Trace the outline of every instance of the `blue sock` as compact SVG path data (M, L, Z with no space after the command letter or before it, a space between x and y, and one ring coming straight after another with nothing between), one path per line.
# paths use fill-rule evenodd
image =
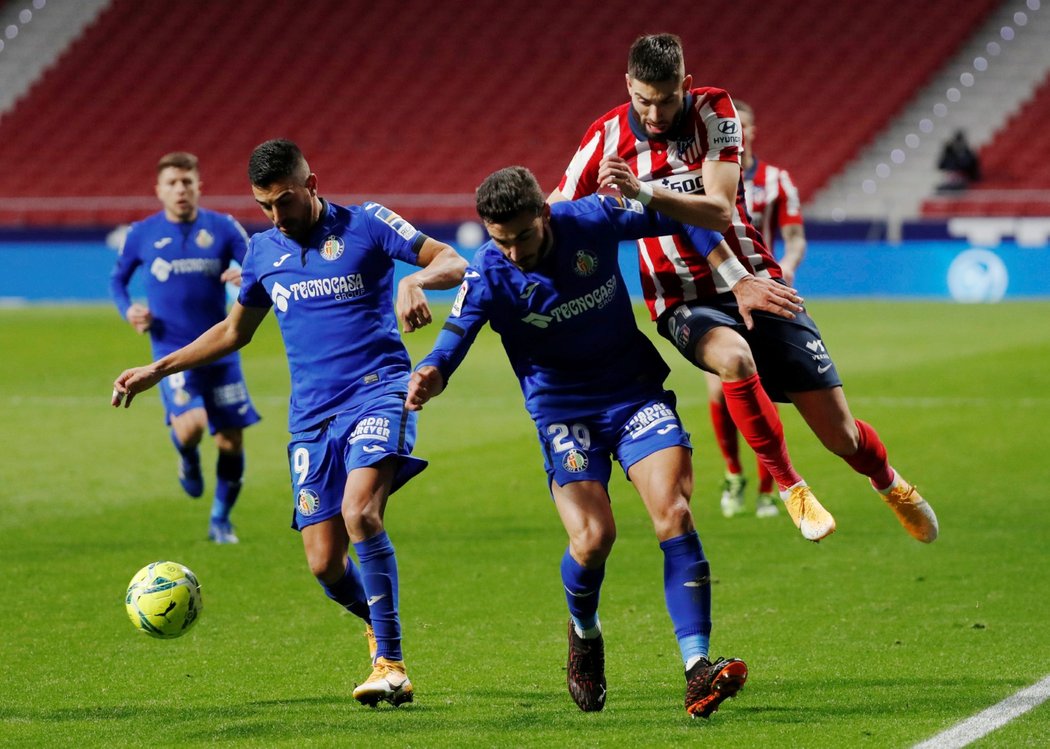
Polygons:
M370 623L368 606L366 602L365 591L360 574L351 560L347 558L344 576L336 582L331 584L318 580L327 596L342 606L351 613Z
M597 612L600 594L600 589L605 573L605 565L595 569L585 568L574 559L567 548L561 561L561 574L570 614L577 628L582 631L594 628L598 620Z
M664 575L665 599L679 645L684 664L697 657L707 657L709 650L709 639L712 626L711 609L710 570L697 533L694 531L659 543L665 557Z
M382 531L377 535L353 545L360 564L364 589L366 596L372 624L378 645L377 656L396 661L403 660L401 645L401 632L398 614L398 575L394 548L386 532Z
M186 447L179 441L173 429L169 432L172 443L180 454L183 460L192 465L199 465L200 459L198 446Z
M240 493L245 465L245 457L243 452L231 453L219 451L217 461L216 473L217 479L211 515L211 520L227 521L230 513Z

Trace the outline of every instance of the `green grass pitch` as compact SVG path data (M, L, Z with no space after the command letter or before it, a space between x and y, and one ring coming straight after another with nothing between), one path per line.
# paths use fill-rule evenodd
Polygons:
M1049 518L1050 302L979 305L822 301L810 305L841 372L854 414L877 426L900 472L919 485L940 516L941 538L930 547L911 540L860 477L823 449L790 407L782 410L794 462L838 521L838 532L818 546L804 541L787 519L721 518L716 501L722 465L711 436L701 376L659 340L696 447L694 511L715 578L713 654L741 657L751 666L749 684L708 721L691 721L684 712L681 664L661 594L662 559L642 504L620 473L611 486L619 533L602 595L610 692L604 713L581 714L564 685L566 611L557 567L566 539L546 492L537 440L498 340L485 332L444 395L422 411L417 453L431 461L429 470L393 498L386 519L400 562L404 646L417 701L398 710L361 708L349 693L369 672L361 625L325 598L308 572L291 519L285 424L288 377L275 321L269 319L243 354L248 383L265 421L247 431L248 477L235 517L242 543L218 548L205 540L212 475L203 501L181 495L157 395L145 394L127 412L108 407L112 379L124 368L148 360L148 345L106 307L0 309L0 397L3 439L0 474L0 746L272 746L521 747L666 746L905 747L921 741L1050 674ZM197 572L203 586L204 612L196 628L179 640L159 642L135 633L121 600L129 577L148 561L176 559ZM1043 705L981 741L981 747L1040 745L1050 733L1050 707ZM437 325L406 337L415 360L428 350ZM215 461L211 443L202 450L206 467Z

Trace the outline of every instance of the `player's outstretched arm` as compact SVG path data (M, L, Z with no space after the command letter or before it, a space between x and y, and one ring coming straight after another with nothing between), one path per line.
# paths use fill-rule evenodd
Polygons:
M420 411L424 404L441 393L445 385L445 381L437 367L431 366L422 366L411 374L406 399L406 409L410 411Z
M448 245L428 238L420 249L418 260L421 270L407 276L399 282L395 310L405 332L409 333L432 322L432 315L424 293L428 289L440 290L453 288L462 282L467 262L455 249Z
M246 307L235 301L228 316L187 345L148 365L126 370L114 381L111 405L129 407L135 395L152 387L168 375L210 363L239 349L248 343L267 312L268 308Z
M803 308L804 300L798 295L796 290L769 279L762 279L750 274L733 254L727 244L723 241L713 249L707 257L708 262L712 269L719 274L734 293L740 313L748 329L752 329L754 325L751 313L756 310L767 312L792 320Z

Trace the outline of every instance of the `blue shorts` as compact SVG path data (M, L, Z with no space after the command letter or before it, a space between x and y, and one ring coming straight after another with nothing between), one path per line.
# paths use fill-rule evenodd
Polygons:
M762 384L771 399L780 402L791 402L786 393L828 389L842 385L834 364L822 340L820 332L812 318L803 310L792 320L763 312L752 312L755 328L749 331L741 318L733 293L726 293L709 300L682 303L662 315L657 324L660 335L672 342L686 359L703 369L694 359L696 342L712 328L722 326L732 328L742 336L750 346Z
M653 399L634 402L567 423L536 424L549 485L554 481L563 486L569 483L587 480L599 481L607 490L613 456L618 461L626 475L631 466L648 456L665 448L676 446L692 449L691 442L675 410L676 398L673 392L666 391Z
M374 399L356 410L340 413L326 420L316 428L292 434L288 449L294 507L292 527L297 530L341 514L341 509L347 477L351 470L374 465L389 456L397 456L398 463L391 494L425 469L428 461L410 456L415 441L417 414L405 410L404 396L388 395Z
M260 421L261 417L255 410L248 393L239 362L217 363L169 375L160 382L159 390L164 407L166 423L170 425L172 418L195 408L205 408L211 434L230 428L243 428Z

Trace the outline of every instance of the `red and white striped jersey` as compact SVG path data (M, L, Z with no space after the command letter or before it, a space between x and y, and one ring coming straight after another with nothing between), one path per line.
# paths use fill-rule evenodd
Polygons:
M787 170L782 169L756 158L751 168L743 173L744 190L748 212L770 251L775 251L776 238L782 226L803 223L800 196Z
M617 155L625 160L639 180L672 190L687 193L704 193L701 169L705 159L739 163L742 146L741 126L728 92L716 88L692 88L684 100L684 116L666 140L650 139L629 102L613 110L594 122L584 136L559 185L559 190L566 198L574 199L596 192L599 163L603 157ZM728 291L721 278L713 275L706 261L681 234L640 240L638 244L644 295L653 319L682 302L705 298ZM742 264L758 277L781 278L781 269L749 220L741 181L738 191L733 223L724 233L725 240Z

